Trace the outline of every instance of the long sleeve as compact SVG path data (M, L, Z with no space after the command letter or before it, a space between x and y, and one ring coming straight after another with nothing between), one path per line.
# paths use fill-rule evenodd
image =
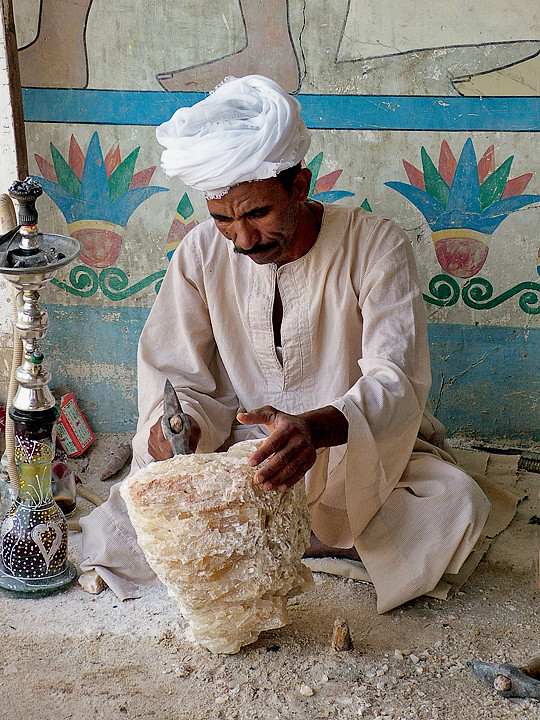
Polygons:
M404 234L391 222L372 218L370 236L356 237L356 242L364 250L353 264L351 276L357 295L361 320L357 329L361 332L361 353L357 360L359 377L346 392L331 403L346 416L349 423L348 445L330 450L326 459L321 457L319 464L328 463L326 489L318 497L313 509L315 518L320 503L323 525L332 524L330 508L345 510L352 537L358 537L398 483L409 461L421 422L431 382L427 333L422 297L410 244ZM347 542L337 528L327 537L335 541Z
M138 456L136 464L143 465L152 460L147 451L147 441L150 428L163 413L163 392L165 380L169 379L175 388L185 412L195 418L201 427L201 437L198 447L199 452L211 452L221 445L228 436L238 407L238 400L225 370L215 342L204 287L200 259L195 238L187 236L174 255L140 338L138 350L138 394L139 419L134 449Z

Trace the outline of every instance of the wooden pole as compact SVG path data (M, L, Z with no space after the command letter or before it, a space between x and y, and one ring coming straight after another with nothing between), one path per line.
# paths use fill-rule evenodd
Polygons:
M0 0L4 33L7 63L7 70L13 125L17 172L17 179L25 179L28 175L28 162L26 138L24 122L22 94L18 57L17 43L12 0Z

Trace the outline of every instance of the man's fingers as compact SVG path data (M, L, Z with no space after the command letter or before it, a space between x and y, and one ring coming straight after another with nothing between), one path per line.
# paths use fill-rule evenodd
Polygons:
M250 466L256 466L273 455L272 462L279 462L279 457L286 461L283 454L278 457L277 453L282 449L288 438L288 433L277 433L275 430L254 452L249 459Z
M173 453L170 444L164 437L161 425L161 417L150 429L148 444L148 449L149 453L154 460L164 460L173 457Z
M312 466L311 461L306 461L299 466L289 477L283 477L283 474L276 475L270 480L262 484L262 488L267 491L274 490L282 491L283 492L288 490L295 484L302 479Z
M316 457L316 452L306 447L302 452L296 453L291 450L285 452L281 452L271 458L268 463L255 474L254 480L265 489L280 488L287 489L299 480L314 464Z
M247 424L264 424L271 430L270 435L254 452L248 460L252 467L268 461L255 472L254 480L266 490L274 488L287 489L299 480L312 466L316 459L316 452L307 423L301 418L281 412L270 406L266 406L244 413L239 413L237 417L238 421Z
M286 481L278 486L276 489L283 492L288 490L295 484L302 479L305 475L312 467L312 463L306 462L302 464L295 474Z
M255 481L261 483L269 479L274 475L291 465L291 471L298 464L299 456L303 451L303 446L301 442L298 438L290 438L288 433L284 433L284 437L275 437L276 433L273 433L253 454L250 458L250 465L257 465L265 459L270 458L266 465L255 473Z
M271 424L275 422L277 411L276 409L270 406L262 406L264 407L254 409L246 412L237 414L237 420L243 424Z

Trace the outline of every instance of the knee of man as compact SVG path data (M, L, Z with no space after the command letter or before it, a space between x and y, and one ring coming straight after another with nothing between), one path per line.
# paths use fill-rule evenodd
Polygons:
M452 503L458 513L463 516L468 516L474 532L484 527L487 521L491 508L491 504L478 483L463 470L457 466L452 466L452 471L448 473L448 501Z

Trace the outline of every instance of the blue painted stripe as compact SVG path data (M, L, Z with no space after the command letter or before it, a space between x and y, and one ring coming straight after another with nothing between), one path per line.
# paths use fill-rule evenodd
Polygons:
M540 97L497 97L485 98L402 96L316 95L298 95L306 124L313 129L459 131L497 131L516 132L540 130ZM176 109L194 104L204 97L204 93L170 93L162 91L136 91L23 88L24 117L27 122L155 126L168 119Z
M74 392L83 413L94 431L106 433L130 431L135 429L137 417L136 374L136 359L138 339L150 308L129 307L107 308L95 306L63 306L47 304L50 323L50 329L42 344L46 358L45 363L52 373L51 388L60 386Z
M431 393L431 401L436 415L445 425L449 434L483 441L500 440L523 444L540 441L540 374L539 370L540 346L540 328L529 328L432 323L428 325L433 382Z
M449 434L485 441L504 440L513 443L536 443L540 441L540 377L538 361L540 354L540 329L432 323L428 325L433 379L431 399L437 415L446 426ZM47 364L53 375L51 386L62 385L74 392L85 415L94 431L108 433L134 430L137 417L136 392L136 352L138 339L150 308L129 307L63 306L49 304L48 309L50 320L50 329L43 343Z

